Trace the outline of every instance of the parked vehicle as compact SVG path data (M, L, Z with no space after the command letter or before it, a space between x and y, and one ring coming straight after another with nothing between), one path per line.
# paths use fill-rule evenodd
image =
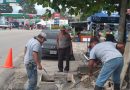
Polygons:
M12 28L19 28L19 22L9 22L13 25Z
M1 23L0 28L5 29L10 28L10 25L4 24L3 26Z
M51 57L53 57L58 58L58 54L57 45L57 36L60 31L61 30L42 30L43 33L44 31L47 35L47 41L44 42L42 46L42 58ZM71 56L71 60L75 60L73 53Z
M57 41L56 41L58 33L59 33L59 30L42 30L43 33L44 31L47 35L47 42L46 40L42 46L42 58L47 57L57 57L58 56L57 45Z
M4 29L8 29L6 28L10 29L14 27L14 24L12 23L7 22L4 24L0 23L0 28Z

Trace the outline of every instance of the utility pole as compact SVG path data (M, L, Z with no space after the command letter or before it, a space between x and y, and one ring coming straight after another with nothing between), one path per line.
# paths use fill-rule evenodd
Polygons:
M129 25L130 21L130 0L127 0L128 5L127 9L126 18L126 22L127 26L126 24L126 31L127 29L126 34L130 33L130 23ZM126 80L128 84L127 83L128 87L127 85L128 90L130 87L130 62L129 64L126 76Z
M122 42L123 42L124 38L125 38L124 35L125 31L124 33L125 29L125 21L126 15L127 1L129 0L122 0L121 5L120 15L119 26L119 33L118 31L119 40L117 41Z

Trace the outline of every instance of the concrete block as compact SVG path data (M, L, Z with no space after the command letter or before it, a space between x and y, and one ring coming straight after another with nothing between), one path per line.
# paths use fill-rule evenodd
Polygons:
M78 73L81 74L88 74L89 70L87 66L85 65L80 65L78 68Z
M38 87L40 88L37 90L58 90L58 88L55 84L55 82L41 82Z

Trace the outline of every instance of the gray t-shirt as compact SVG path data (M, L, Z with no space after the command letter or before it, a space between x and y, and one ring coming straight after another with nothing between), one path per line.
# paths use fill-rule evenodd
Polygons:
M58 38L59 42L58 40L59 44L58 48L65 48L70 46L71 44L71 39L69 35L70 34L63 35L59 34Z
M102 42L94 46L90 52L90 59L98 59L102 61L104 63L114 58L121 57L123 57L121 53L116 49L116 44L118 43L112 43L114 42L105 41L107 42Z
M41 52L42 48L41 50L41 45L39 41L37 39L33 38L29 40L25 47L27 48L24 58L24 64L28 64L30 62L34 62L33 55L32 56L33 51L38 52L39 58L40 61L41 59Z

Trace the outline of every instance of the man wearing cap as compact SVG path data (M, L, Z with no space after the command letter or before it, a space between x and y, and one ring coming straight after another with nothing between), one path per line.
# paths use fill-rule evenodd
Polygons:
M107 41L99 43L99 40L96 38L92 38L90 41L90 47L92 48L90 52L90 59L88 63L88 66L90 71L89 75L91 76L93 74L92 72L96 62L98 61L96 60L101 60L101 61L103 65L99 74L96 81L96 85L94 90L103 90L104 85L106 81L110 78L111 75L112 77L112 78L114 85L114 90L120 90L120 76L123 65L123 57L121 53L120 53L118 49L123 50L124 46L123 44L115 43L114 43L111 41Z
M28 79L28 85L27 90L36 90L37 82L38 75L37 74L37 69L42 70L41 59L41 49L42 51L41 47L44 41L46 41L46 34L42 32L40 34L34 37L28 41L25 47L25 51L24 62L26 68Z
M72 52L72 45L71 38L68 32L66 32L66 29L63 25L60 29L60 33L58 34L57 41L58 55L58 66L59 72L63 72L63 69L65 71L64 72L68 72L69 70L69 66L70 56ZM66 60L66 64L65 68L64 68L63 63L64 58Z

